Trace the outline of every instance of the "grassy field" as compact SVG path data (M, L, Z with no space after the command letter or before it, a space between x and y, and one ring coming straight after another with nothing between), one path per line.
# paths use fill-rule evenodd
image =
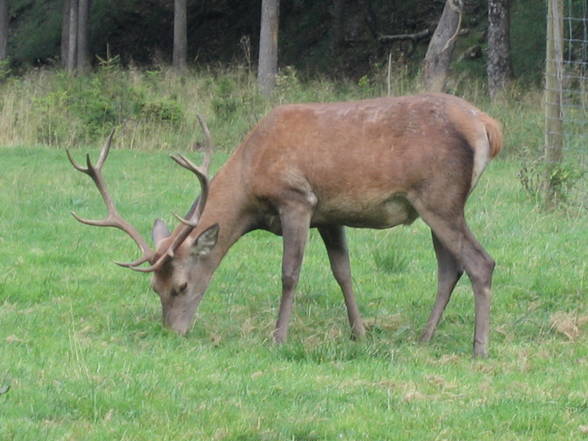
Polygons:
M342 297L330 273L325 252L317 232L311 233L288 343L278 348L269 341L279 302L281 240L269 233L255 232L239 241L222 263L200 307L196 324L188 338L181 338L161 328L159 299L149 290L147 277L114 266L111 261L134 257L134 244L120 232L81 226L69 216L71 209L85 216L101 216L103 208L91 181L69 167L63 150L17 147L0 149L0 393L0 440L7 440L433 440L588 440L588 220L584 212L542 212L524 193L518 181L519 160L498 158L487 170L468 205L468 219L475 234L496 260L490 359L472 360L473 300L468 279L460 281L433 344L423 346L416 341L434 300L436 266L428 229L420 220L411 226L384 231L350 230L349 240L357 298L370 329L367 340L358 343L350 341ZM146 233L154 217L161 216L173 224L170 212L186 210L194 196L195 180L170 161L165 153L116 150L112 152L105 173L123 214ZM216 167L227 157L221 153L215 160Z

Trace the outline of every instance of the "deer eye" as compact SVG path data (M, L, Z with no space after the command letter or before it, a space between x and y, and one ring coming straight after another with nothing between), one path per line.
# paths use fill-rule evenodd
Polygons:
M172 290L171 295L175 297L176 296L184 294L187 288L187 282L184 282L177 287L177 288Z

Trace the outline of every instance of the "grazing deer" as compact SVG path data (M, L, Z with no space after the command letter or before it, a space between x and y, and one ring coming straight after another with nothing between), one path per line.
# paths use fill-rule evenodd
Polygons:
M171 156L177 163L195 174L202 190L186 216L172 234L161 220L156 220L152 231L155 247L153 251L136 229L119 216L101 173L113 139L111 133L95 167L87 156L87 168L78 164L67 154L73 166L93 179L108 209L108 216L102 221L86 220L73 213L77 220L85 224L116 227L126 232L137 244L144 255L135 262L118 264L136 271L153 273L152 287L160 295L164 325L184 336L192 326L194 315L215 270L230 247L244 234L255 229L264 229L283 236L282 295L274 337L276 342L286 341L294 293L298 280L309 228L317 227L326 247L332 271L342 290L353 335L359 338L366 332L354 298L344 226L382 229L411 223L419 216L429 225L438 262L438 289L435 304L422 336L424 342L431 339L453 290L464 270L471 280L475 299L474 355L487 356L492 273L495 264L468 229L464 216L464 205L486 165L502 149L502 135L499 123L464 100L445 94L425 94L413 96L320 104L299 104L279 106L262 119L210 181L206 175L213 146L206 123L198 118L208 141L203 165L197 166L183 155Z

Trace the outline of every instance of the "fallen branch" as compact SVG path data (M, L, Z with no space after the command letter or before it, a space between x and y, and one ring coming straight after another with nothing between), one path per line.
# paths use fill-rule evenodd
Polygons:
M385 35L380 34L378 37L378 41L383 42L403 40L410 40L416 42L426 37L430 34L430 30L428 28L421 31L415 33L407 34Z

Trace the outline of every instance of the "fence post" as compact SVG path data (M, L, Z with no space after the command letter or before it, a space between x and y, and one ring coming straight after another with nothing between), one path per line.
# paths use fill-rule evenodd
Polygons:
M547 206L554 206L556 196L552 176L557 167L561 163L563 156L563 117L562 113L563 77L563 0L548 0L546 56L545 91L545 144L544 148L545 168L542 187Z

